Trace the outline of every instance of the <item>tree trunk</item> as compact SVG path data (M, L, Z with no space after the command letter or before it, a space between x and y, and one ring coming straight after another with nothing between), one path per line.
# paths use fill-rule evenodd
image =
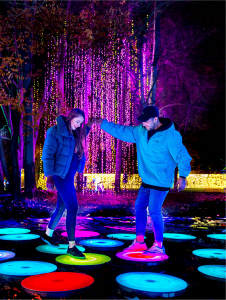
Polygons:
M159 57L159 51L160 31L160 16L161 14L158 9L158 3L156 0L155 4L154 21L154 34L153 39L154 43L153 48L153 58L151 76L151 82L150 91L148 97L150 96L150 99L148 99L148 102L151 105L155 105L157 81L158 75L157 65Z
M126 58L125 61L125 65L123 66L122 83L122 92L120 102L119 122L120 124L124 124L124 117L125 103L127 75L126 73L127 71L127 59L128 57L127 52L127 48L126 50L126 55L125 53ZM118 139L117 139L116 158L116 166L115 185L115 192L118 193L121 191L120 184L120 180L122 165L122 141Z
M144 84L143 67L143 51L144 37L142 32L139 40L139 64L140 80L140 86L141 96L141 100L140 98L142 108L143 108L147 105L145 104L144 91Z
M8 167L6 161L5 152L1 136L0 137L0 157L2 169L5 176L8 182L11 184L11 180L10 175L8 169Z
M58 100L58 115L62 114L62 107L64 100L64 72L65 54L65 39L63 34L62 37L60 39L60 45L59 49L60 53L59 55L60 59L60 63L61 63L60 67L58 71L58 76L57 78L60 90L61 95L60 96Z
M20 121L21 117L20 114L15 111L12 111L13 118L13 123L14 131L11 143L11 151L12 171L12 185L11 193L14 198L14 199L19 200L21 199L20 178L20 174L18 162L18 145L19 129Z
M1 160L0 163L0 192L4 192L4 179L3 172L1 164Z

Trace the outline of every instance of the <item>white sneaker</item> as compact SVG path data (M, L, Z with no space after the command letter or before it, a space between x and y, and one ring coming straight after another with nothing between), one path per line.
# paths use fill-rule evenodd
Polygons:
M143 252L146 254L166 254L164 245L162 248L158 247L156 243L154 243L153 246L145 251Z
M142 251L147 250L147 246L145 242L141 243L136 241L136 238L131 245L123 250L123 252L131 252Z

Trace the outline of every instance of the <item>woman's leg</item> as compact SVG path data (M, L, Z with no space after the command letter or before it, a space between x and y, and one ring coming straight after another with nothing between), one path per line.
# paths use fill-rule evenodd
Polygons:
M50 221L48 225L48 227L46 233L49 237L52 234L59 221L63 214L66 207L64 202L58 190L57 197L57 203L55 211L52 213Z

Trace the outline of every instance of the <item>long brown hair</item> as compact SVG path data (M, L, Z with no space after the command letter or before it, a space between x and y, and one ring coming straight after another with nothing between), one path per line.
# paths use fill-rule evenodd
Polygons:
M81 159L83 156L84 153L87 158L86 136L85 119L85 115L83 111L81 109L77 108L76 108L74 109L73 109L68 113L67 120L69 132L73 135L76 141L76 146L79 159ZM71 120L78 116L82 116L84 119L84 120L80 126L76 129L76 133L74 134L71 127Z

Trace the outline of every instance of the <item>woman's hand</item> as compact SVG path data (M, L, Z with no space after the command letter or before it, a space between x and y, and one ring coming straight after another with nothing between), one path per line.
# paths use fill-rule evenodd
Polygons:
M54 188L54 180L52 175L48 175L50 176L47 176L47 180L46 184L47 190L53 190Z
M90 118L89 117L88 122L86 125L91 128L92 126L95 122L95 118Z

